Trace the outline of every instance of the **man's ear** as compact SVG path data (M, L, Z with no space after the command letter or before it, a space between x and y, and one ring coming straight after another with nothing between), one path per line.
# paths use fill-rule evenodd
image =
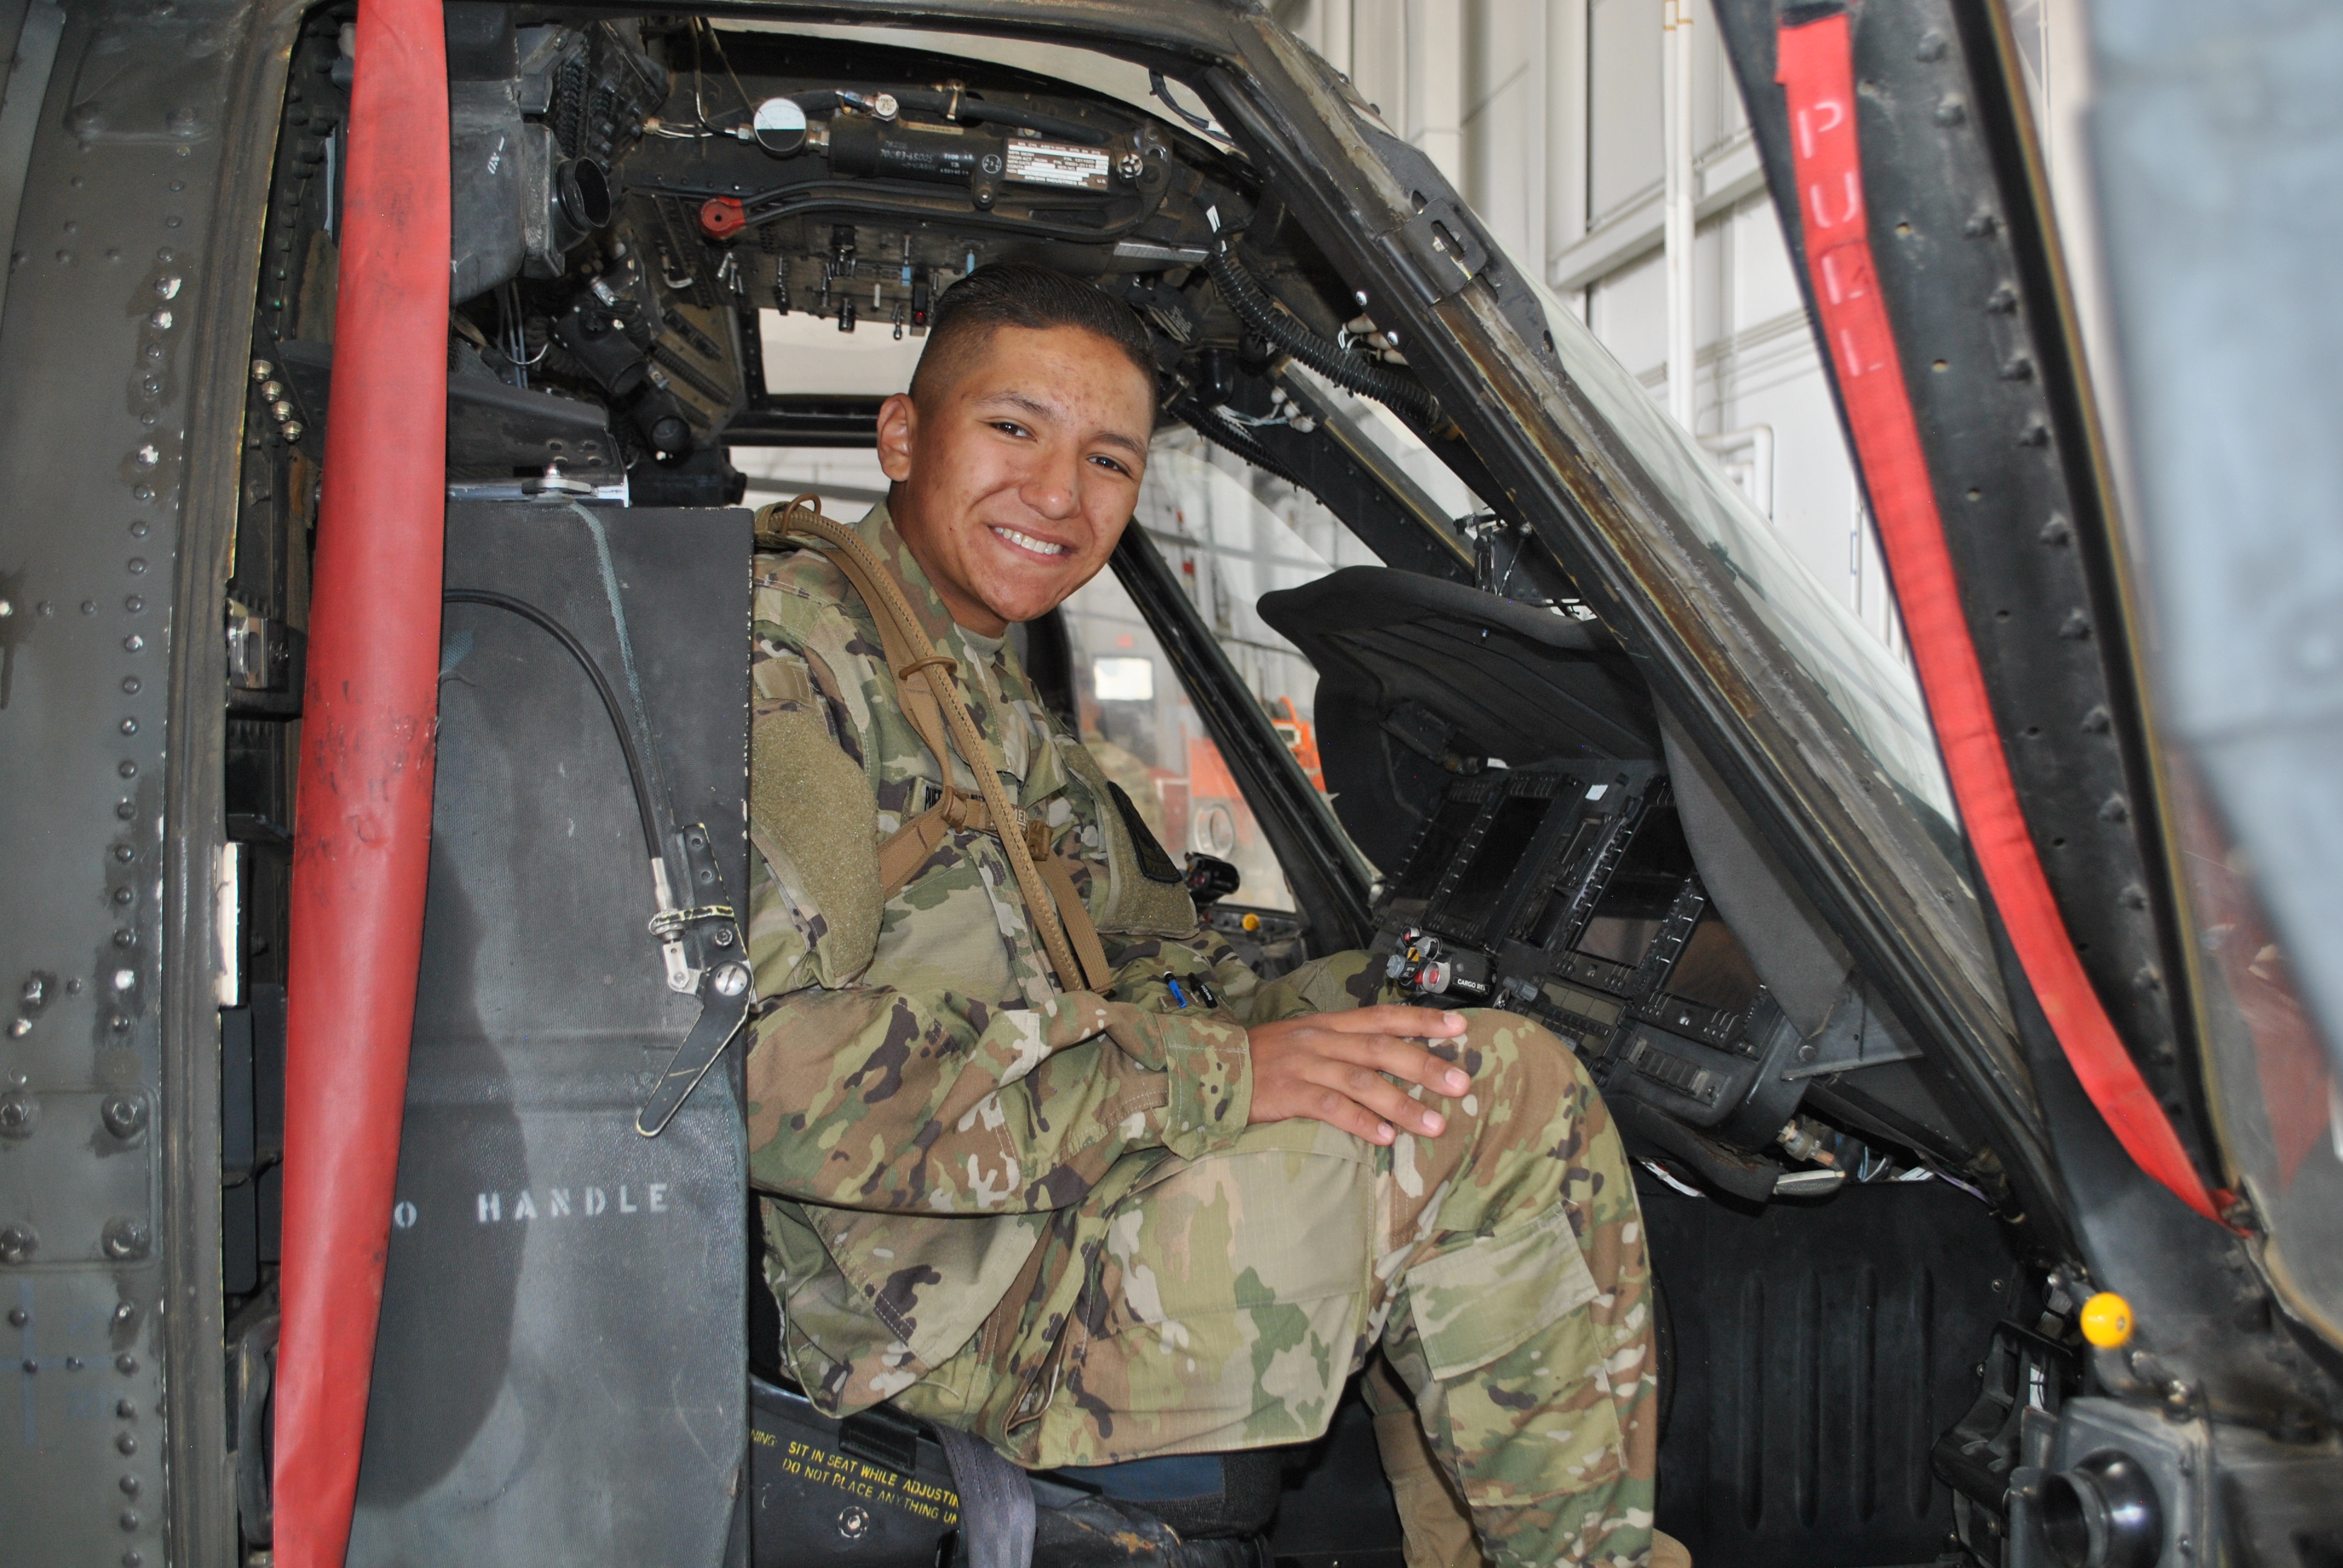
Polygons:
M892 482L902 482L911 476L911 453L916 437L917 410L909 394L899 394L889 397L882 404L877 418L877 448L882 470Z

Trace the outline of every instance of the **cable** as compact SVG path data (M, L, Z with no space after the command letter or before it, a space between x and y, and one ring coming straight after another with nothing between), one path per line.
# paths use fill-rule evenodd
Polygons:
M655 862L663 860L660 835L643 763L612 685L587 649L568 628L547 613L518 598L486 590L451 588L443 593L444 603L468 604L498 608L528 620L552 635L567 649L592 682L615 730L625 759L649 857Z
M1209 441L1225 448L1247 463L1304 491L1310 489L1289 467L1252 438L1216 416L1216 410L1208 410L1184 400L1170 411Z
M1424 426L1437 425L1441 411L1433 395L1416 378L1349 355L1273 305L1222 240L1206 258L1205 266L1223 298L1250 329L1274 346L1345 388L1380 401Z
M1224 146L1234 147L1234 140L1216 128L1210 117L1192 111L1178 103L1172 95L1166 77L1161 71L1150 71L1151 85L1153 95L1182 121L1209 139Z

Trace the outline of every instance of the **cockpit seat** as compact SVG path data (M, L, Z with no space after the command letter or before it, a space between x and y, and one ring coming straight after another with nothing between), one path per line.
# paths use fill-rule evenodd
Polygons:
M759 1377L752 1384L752 1563L759 1568L812 1562L850 1563L857 1568L945 1568L971 1561L970 1520L961 1517L960 1487L933 1426L885 1404L836 1422L821 1414L795 1385ZM1280 1496L1282 1455L1274 1449L1169 1457L1034 1473L1028 1476L1036 1509L1032 1568L1104 1568L1108 1565L1148 1564L1172 1568L1268 1568L1265 1534Z

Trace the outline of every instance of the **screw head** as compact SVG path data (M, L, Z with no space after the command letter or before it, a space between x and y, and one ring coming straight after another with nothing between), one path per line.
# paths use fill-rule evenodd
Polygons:
M27 1261L38 1248L37 1232L28 1223L15 1222L0 1229L0 1262L14 1264Z
M746 992L749 979L749 970L743 965L733 963L724 965L716 970L711 982L718 994L729 998L736 998Z
M0 1097L0 1136L19 1139L29 1136L38 1120L39 1103L32 1095L18 1088Z
M842 1538L850 1540L860 1539L868 1533L870 1521L868 1513L859 1506L848 1506L838 1517L838 1532Z
M107 1098L101 1109L101 1117L107 1130L117 1138L127 1141L136 1137L146 1127L149 1114L146 1102L143 1096L130 1093L117 1093Z
M116 1261L130 1261L146 1257L151 1249L151 1234L146 1221L131 1217L117 1217L107 1223L101 1236L101 1247L106 1256Z

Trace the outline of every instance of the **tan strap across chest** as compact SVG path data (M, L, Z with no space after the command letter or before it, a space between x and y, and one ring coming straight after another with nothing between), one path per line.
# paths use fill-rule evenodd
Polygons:
M888 896L900 890L950 829L960 828L993 834L1001 843L1037 935L1063 989L1104 990L1111 975L1096 930L1063 859L1050 850L1046 828L1011 803L958 689L956 661L934 649L892 574L853 529L821 516L811 496L802 496L782 507L767 508L757 521L760 536L777 530L782 539L821 544L872 613L887 662L901 692L905 715L938 763L944 796L936 807L908 823L880 848L881 881ZM953 783L950 758L956 749L979 785L981 800L967 800Z

